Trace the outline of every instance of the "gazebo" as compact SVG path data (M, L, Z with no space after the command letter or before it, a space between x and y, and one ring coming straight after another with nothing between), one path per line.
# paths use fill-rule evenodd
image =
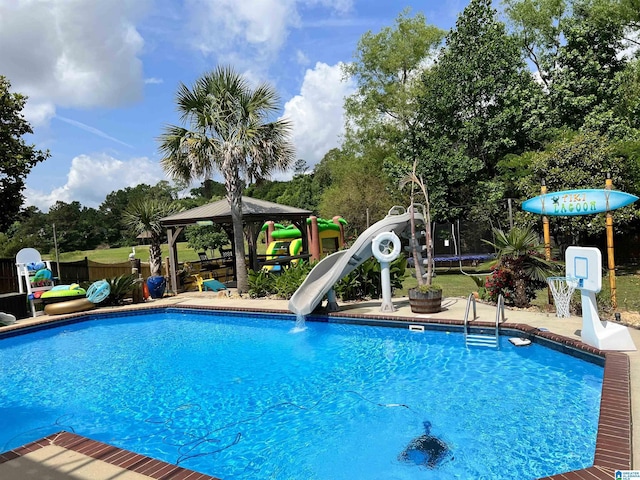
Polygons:
M267 221L291 221L302 233L303 251L308 252L309 248L306 233L306 219L313 213L308 210L292 207L254 198L242 196L243 229L249 250L249 261L250 268L257 270L259 266L257 254L257 239L263 225ZM178 287L177 274L177 266L178 262L176 240L186 226L196 224L220 224L233 243L233 233L231 211L229 204L225 198L205 205L171 215L161 219L161 225L167 229L167 236L169 248L170 286L175 293Z

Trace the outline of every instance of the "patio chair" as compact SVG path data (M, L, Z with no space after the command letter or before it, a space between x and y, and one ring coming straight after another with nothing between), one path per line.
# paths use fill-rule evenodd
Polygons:
M16 267L19 285L19 293L26 293L33 317L43 313L42 311L37 311L36 304L43 303L39 296L44 292L52 289L54 285L54 279L52 278L50 261L43 261L39 251L33 248L23 248L16 254Z
M207 252L199 252L198 254L200 261L200 270L203 271L209 271L214 270L215 266L214 262L210 259L208 257L206 253Z

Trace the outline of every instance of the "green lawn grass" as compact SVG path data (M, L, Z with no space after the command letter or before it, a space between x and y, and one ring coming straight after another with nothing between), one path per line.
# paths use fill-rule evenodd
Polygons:
M640 311L640 275L632 271L619 275L616 278L618 310L627 311ZM60 262L68 262L82 260L86 257L93 261L101 263L118 263L128 261L128 256L132 252L131 247L70 252L60 254ZM466 297L472 292L477 290L476 284L471 277L457 272L437 272L434 282L442 286L444 296L455 297ZM197 252L187 246L186 242L178 244L178 257L181 262L190 262L199 260ZM406 296L408 289L417 285L413 270L409 269L401 290L395 292L395 296ZM532 304L541 308L547 306L547 289L539 290ZM148 262L148 246L140 245L135 247L137 258ZM604 276L603 281L603 289L601 296L606 299L610 297L608 277ZM169 255L167 246L163 245L162 251L163 259ZM56 258L44 256L45 259L54 260ZM477 276L485 276L487 273L478 273Z
M616 276L616 286L618 310L625 311L640 311L640 275L633 273L628 273ZM458 273L437 273L433 281L443 287L443 297L466 297L472 292L477 290L476 284L471 277ZM403 283L403 289L394 294L398 296L405 296L408 289L418 285L412 270L408 269L408 274ZM547 288L538 291L532 305L544 309L548 302ZM599 300L606 302L610 298L609 277L604 276L602 282L602 291L599 295ZM485 277L487 273L481 273L477 275ZM579 292L573 294L579 299Z
M127 262L132 251L132 247L122 247L120 248L114 248L100 249L85 251L78 251L62 253L58 256L61 262L71 262L85 259L85 257L95 262L108 264L113 263ZM178 256L179 262L189 262L199 260L197 252L187 246L187 242L177 244ZM149 255L149 245L139 245L135 246L136 258L148 263ZM162 255L163 259L168 256L168 247L166 244L162 246ZM43 255L44 259L55 261L55 256L49 256Z

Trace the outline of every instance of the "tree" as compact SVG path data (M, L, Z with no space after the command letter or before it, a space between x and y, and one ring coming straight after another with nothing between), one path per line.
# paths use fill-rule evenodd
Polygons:
M151 276L161 276L161 264L162 260L161 245L164 239L164 230L159 220L176 212L177 208L173 205L165 200L151 199L142 199L132 204L123 214L123 218L126 225L138 234L147 232L151 233L149 251L149 259Z
M536 153L529 157L531 174L521 179L519 185L523 198L531 198L540 194L540 180L544 179L549 192L587 188L599 189L604 187L607 173L611 175L615 189L638 194L637 187L640 182L638 159L638 145L631 143L612 144L606 137L592 133L581 133L569 132L563 137L549 145L544 151ZM605 227L605 214L581 216L559 217L550 221L551 232L562 251L569 245L584 245L604 235ZM615 225L617 229L624 228L639 217L638 209L634 204L615 211ZM528 213L520 213L516 218L521 225L539 221L539 216Z
M618 56L622 49L623 27L613 19L595 18L587 8L579 7L573 14L572 22L567 22L564 31L566 42L560 48L554 62L556 66L552 73L549 95L552 111L557 118L558 126L571 128L575 130L584 129L622 138L628 135L628 125L624 125L624 118L616 118L614 111L619 98L617 94L621 74L625 66L625 60Z
M245 185L259 178L267 178L273 171L286 170L295 160L294 148L290 140L291 124L285 119L270 121L278 109L279 99L275 90L265 83L252 88L244 78L229 67L219 66L196 81L191 89L182 83L179 87L176 100L182 121L188 123L188 128L177 126L168 126L160 137L161 164L170 177L188 182L198 178L209 178L218 170L223 176L233 224L233 239L238 292L248 292L248 281L243 230L242 203L242 191Z
M357 170L362 171L365 177L356 178L348 173L348 184L340 185L346 181L344 175L334 175L335 185L325 193L323 203L338 204L336 194L350 200L348 191L359 183L370 185L372 189L385 193L379 200L364 206L372 213L384 215L389 208L394 196L399 196L397 181L393 167L394 163L412 164L413 156L403 158L398 148L416 121L416 88L419 84L420 74L433 59L437 47L444 37L444 31L427 23L425 15L418 13L412 18L407 8L398 16L393 27L385 27L379 33L366 32L359 41L353 62L344 66L344 74L357 82L357 91L345 100L346 126L345 140L341 149L341 156L348 159ZM361 228L365 225L365 216L359 212L358 218L349 219ZM381 169L387 173L387 179L371 178ZM392 164L389 171L385 166L386 162ZM351 205L343 202L343 208ZM339 165L340 170L347 172Z
M188 226L185 230L185 234L189 247L197 251L202 251L211 250L211 256L213 256L213 251L228 244L229 240L226 234L219 225L215 224L213 225L198 225Z
M31 126L23 117L21 113L28 98L18 93L10 93L11 84L6 77L0 75L0 198L2 198L2 209L0 209L0 231L5 232L16 218L24 202L23 191L25 187L25 179L35 165L45 160L50 156L48 151L44 152L35 149L35 145L27 145L22 137L27 134L33 133Z
M455 29L450 32L435 65L423 73L418 112L418 120L407 136L406 153L420 156L418 174L428 180L432 210L435 218L446 220L455 218L462 212L454 206L472 204L483 195L477 191L478 181L494 178L497 162L507 154L518 154L528 149L540 146L543 114L542 89L535 82L521 56L519 47L515 39L507 35L504 24L498 21L490 0L472 0L459 17Z
M58 246L60 252L67 252L81 250L90 250L96 248L104 240L104 228L98 213L95 209L84 207L77 201L66 203L58 200L50 209L47 217L48 229L52 230L52 225L56 224L56 234Z
M171 186L167 181L160 181L154 187L147 184L140 184L133 187L129 187L109 193L105 199L99 207L99 211L102 217L102 224L104 231L103 241L113 247L130 245L135 242L137 233L132 232L125 224L123 220L123 213L132 205L146 199L155 199L159 201L170 202L174 201L177 197L176 187Z

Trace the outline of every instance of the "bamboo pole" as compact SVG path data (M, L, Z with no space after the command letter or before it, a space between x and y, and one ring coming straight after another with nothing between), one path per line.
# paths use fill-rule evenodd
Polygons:
M617 309L616 281L615 270L614 248L613 237L613 216L607 205L606 220L607 253L608 265L609 286L610 286L611 303L613 308ZM612 180L610 175L608 172L605 185L605 189L610 190L612 189Z
M548 216L544 215L542 217L545 257L547 261L551 261L550 231L549 222ZM546 183L544 179L542 179L541 184L541 195L545 195L547 192L547 188ZM553 304L553 300L552 293L549 286L547 286L548 302L549 305Z

